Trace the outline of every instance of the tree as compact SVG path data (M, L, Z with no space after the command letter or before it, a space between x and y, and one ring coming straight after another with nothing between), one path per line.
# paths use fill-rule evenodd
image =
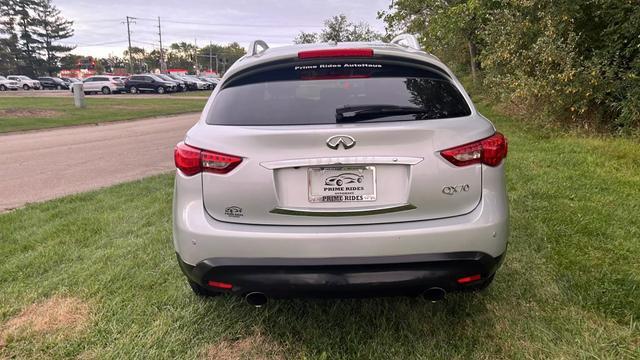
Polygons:
M46 72L50 75L61 70L58 61L60 58L58 54L69 52L75 48L72 46L67 46L55 43L58 41L69 38L73 35L72 22L63 18L60 11L52 4L50 0L41 0L36 10L37 27L34 32L44 51L46 66Z
M245 49L236 42L231 43L227 45L212 44L198 49L194 44L183 42L171 44L166 54L167 67L172 68L179 68L191 71L201 71L195 67L196 60L195 56L199 55L198 62L201 68L209 68L208 55L217 56L219 68L222 72L241 57L245 55ZM211 70L215 69L215 60L211 61L212 66Z
M245 49L236 42L233 42L226 46L214 44L208 45L202 48L198 51L200 57L199 62L202 66L208 68L211 70L216 70L224 72L228 66L232 64L247 53ZM218 63L218 68L215 67L215 58L211 58L211 68L209 68L209 57L210 54L217 57Z
M640 125L640 7L636 1L601 0L395 0L387 11L379 12L379 17L386 21L388 33L409 32L418 34L422 45L462 74L476 76L482 71L483 92L531 118L563 120L582 127L604 127L617 132L638 131Z
M492 7L495 0L398 0L391 4L388 11L380 11L377 16L385 21L388 33L407 32L418 34L425 48L449 63L458 64L466 63L475 82L476 81L480 66L479 58L481 37L481 32L485 23L489 22L488 12Z
M18 60L16 56L18 52L18 36L15 30L16 23L16 19L12 0L0 0L0 73L6 74L14 71L17 67Z
M133 59L134 64L132 64L132 69L134 73L144 72L148 71L149 68L146 61L147 57L147 51L143 48L137 47L133 46L135 47L131 47L131 57L128 49L123 52L125 58Z
M48 0L0 0L0 69L4 72L19 73L34 76L45 73L51 73L59 70L59 54L69 51L73 48L59 45L56 41L70 37L73 33L71 28L72 22L65 20L61 15L59 10Z
M37 30L38 22L34 15L38 8L39 4L38 0L13 0L13 12L16 18L17 36L18 37L16 58L18 58L17 71L30 76L35 76L43 60L38 55L42 47L42 43L38 38L33 35Z
M299 35L294 39L294 43L297 44L317 43L319 38L318 34L316 33L309 33L302 31L301 31Z
M364 41L372 41L381 39L383 36L375 31L365 22L355 23L350 22L345 14L340 14L324 21L324 27L319 34L302 32L294 39L294 43L306 43L325 42L341 42Z
M78 61L84 57L80 55L71 54L67 54L67 55L62 56L59 61L60 67L61 69L66 70L74 70L78 68Z

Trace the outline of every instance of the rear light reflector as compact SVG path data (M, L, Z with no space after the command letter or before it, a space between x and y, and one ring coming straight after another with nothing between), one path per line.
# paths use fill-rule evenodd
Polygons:
M500 133L496 132L495 134L487 138L475 142L444 150L440 152L442 156L454 165L459 166L465 166L473 164L480 163L490 166L498 166L507 155L508 149L507 139Z
M301 59L326 58L343 57L373 57L373 49L367 48L347 48L345 49L328 49L316 50L302 51L298 52L298 58Z
M232 289L232 284L222 282L214 281L208 281L208 285L211 287L213 287L223 289Z
M203 172L208 172L220 174L224 174L228 173L236 167L242 162L242 158L234 156L196 148L188 145L183 142L179 142L174 149L174 156L175 166L187 176L191 176Z
M467 284L473 282L479 281L481 279L481 275L480 274L477 274L457 279L457 282L460 284Z

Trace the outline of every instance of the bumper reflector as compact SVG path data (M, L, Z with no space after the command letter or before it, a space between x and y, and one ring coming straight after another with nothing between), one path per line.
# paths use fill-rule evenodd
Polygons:
M208 285L212 287L223 289L232 289L232 284L222 282L212 281L208 281Z
M477 281L481 279L481 275L480 274L477 274L473 275L457 279L457 282L460 284L466 284Z

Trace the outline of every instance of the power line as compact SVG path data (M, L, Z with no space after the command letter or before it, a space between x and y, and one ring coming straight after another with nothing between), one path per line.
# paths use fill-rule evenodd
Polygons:
M60 42L60 44L67 45L73 45L81 47L89 47L98 46L109 45L114 44L125 43L128 41L125 39L122 40L105 42L88 44L77 43L65 42Z
M242 28L251 27L280 28L295 28L304 27L321 28L324 26L314 25L290 24L256 24L248 23L244 24L232 23L218 23L206 22L203 20L170 20L164 19L163 21L166 23L170 23L191 25L212 26L244 27ZM156 19L146 18L136 18L140 20L151 21L156 21Z

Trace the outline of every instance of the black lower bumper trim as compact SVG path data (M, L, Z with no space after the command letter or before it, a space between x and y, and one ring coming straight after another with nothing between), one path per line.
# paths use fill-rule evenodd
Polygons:
M194 266L184 263L178 254L178 260L182 270L189 279L215 291L207 285L209 281L222 282L232 284L232 289L222 291L243 294L251 292L261 292L271 297L317 296L346 297L374 296L412 294L420 293L431 287L439 287L449 291L463 290L478 283L463 285L457 284L457 279L480 273L482 279L489 279L500 266L503 256L495 257L479 252L456 252L450 253L377 257L303 258L211 258L200 262Z

